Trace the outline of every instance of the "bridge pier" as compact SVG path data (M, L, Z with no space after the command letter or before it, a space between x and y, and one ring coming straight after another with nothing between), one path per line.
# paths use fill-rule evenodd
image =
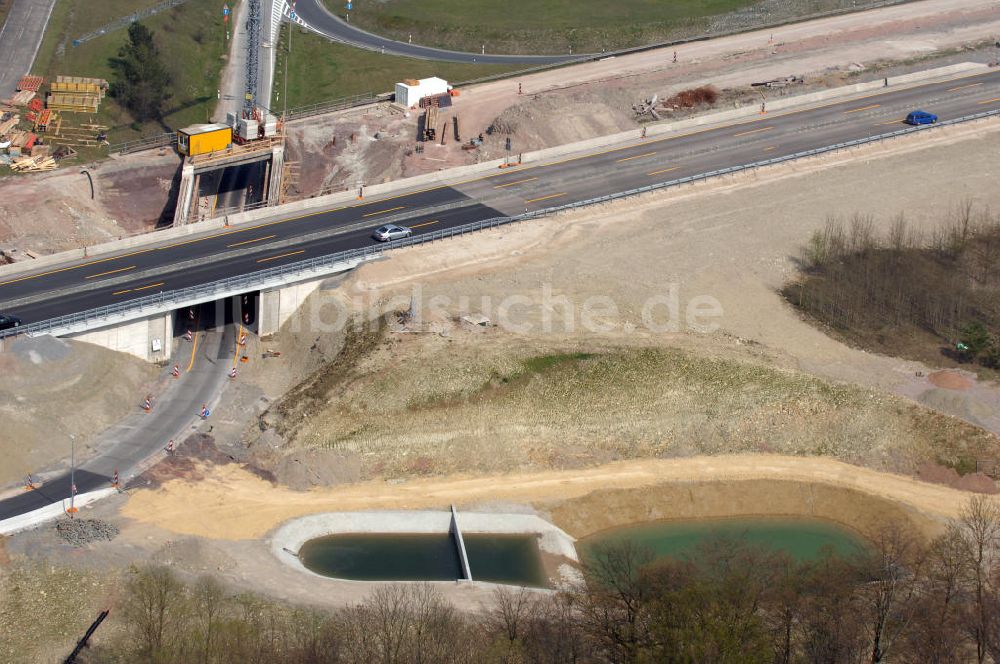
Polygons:
M299 308L306 299L319 288L326 277L323 278L265 290L261 291L257 300L258 304L258 309L256 318L258 335L263 338L277 333L280 328Z
M186 162L182 167L181 180L179 187L177 200L173 222L173 226L178 226L185 225L190 215L192 200L197 198L198 177L196 176L194 166Z

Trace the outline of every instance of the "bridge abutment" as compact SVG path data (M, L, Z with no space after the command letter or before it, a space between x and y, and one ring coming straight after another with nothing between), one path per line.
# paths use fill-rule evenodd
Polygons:
M173 312L167 312L148 317L73 334L66 335L66 338L93 344L112 350L129 354L151 363L160 363L168 361L172 356Z

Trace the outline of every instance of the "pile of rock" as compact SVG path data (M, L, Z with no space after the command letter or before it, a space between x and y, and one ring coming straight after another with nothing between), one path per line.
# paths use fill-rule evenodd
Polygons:
M57 522L56 529L60 537L72 546L81 547L96 541L112 541L119 533L119 529L115 525L96 519L68 519Z

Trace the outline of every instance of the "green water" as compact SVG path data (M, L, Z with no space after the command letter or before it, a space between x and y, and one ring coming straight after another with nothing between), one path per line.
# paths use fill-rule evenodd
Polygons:
M353 580L384 581L418 580L439 581L462 578L456 546L451 536L439 534L338 534L310 540L301 547L298 556L306 568L321 575Z
M448 581L463 578L454 537L444 534L339 534L314 539L305 543L299 551L299 558L306 568L321 575L352 580L383 581ZM463 536L474 580L530 586L546 586L546 581L535 536L526 535L500 535L477 534Z
M532 535L463 534L473 578L478 581L485 581L506 584L539 587L547 587L547 579L543 569L536 538Z
M658 558L667 557L679 558L693 552L699 543L710 537L717 536L742 540L750 545L757 545L785 552L794 559L804 561L816 559L828 549L838 556L849 556L864 548L865 541L852 531L830 522L812 519L768 518L710 520L653 522L603 531L581 541L577 547L585 557L598 545L628 540L652 549Z

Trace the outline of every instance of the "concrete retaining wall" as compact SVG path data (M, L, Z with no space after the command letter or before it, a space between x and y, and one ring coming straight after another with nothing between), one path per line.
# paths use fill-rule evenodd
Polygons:
M101 346L112 350L129 354L149 362L165 362L171 358L173 327L173 314L169 312L137 320L69 335L68 338ZM158 341L159 350L154 350L154 343Z
M357 204L356 191L352 190L289 203L276 208L268 207L122 239L78 250L72 250L0 267L0 277L32 272L59 263L104 255L140 246L166 243L193 235L264 220L281 220L323 211L334 207ZM399 194L445 184L457 185L474 177L497 172L504 159L469 165L365 187L366 197L395 193ZM636 129L593 139L522 154L524 164L542 162L559 157L640 141L640 130ZM753 117L759 114L759 106L755 104L731 110L707 114L676 122L666 121L647 125L647 138ZM773 111L803 107L836 99L841 100L857 94L883 88L883 82L878 80L799 95L794 95L768 101L768 110ZM988 65L977 63L961 63L954 65L888 78L889 86L894 89L915 85L938 79L958 78L988 71Z
M328 578L310 571L299 560L297 553L306 541L333 534L362 533L381 534L391 533L449 534L453 515L450 511L368 511L364 512L337 512L312 515L293 520L280 527L270 538L271 551L285 563L299 570L320 578ZM529 514L505 514L462 512L456 516L464 533L516 534L537 534L540 551L578 561L573 538L559 528L535 515Z

